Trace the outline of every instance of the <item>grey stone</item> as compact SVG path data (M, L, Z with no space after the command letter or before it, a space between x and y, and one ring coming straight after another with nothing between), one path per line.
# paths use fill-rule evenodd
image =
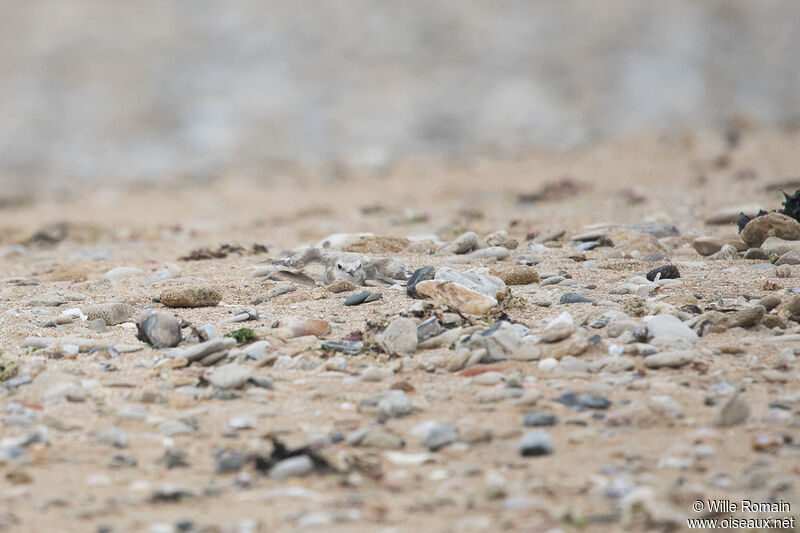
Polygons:
M592 298L581 295L577 293L572 292L568 292L563 294L560 299L559 303L562 304L587 303L590 303L594 301Z
M274 465L269 472L269 477L274 480L281 481L293 477L301 477L307 475L313 471L313 463L307 455L302 455L285 459Z
M647 323L647 328L652 338L669 337L679 338L694 344L698 339L697 335L693 330L682 323L680 319L672 315L664 314L653 316Z
M229 337L220 337L183 349L174 349L170 350L165 354L169 357L177 359L184 358L190 361L201 360L211 355L222 352L224 357L236 344L236 340Z
M418 269L413 272L407 282L406 287L407 295L418 300L426 297L416 291L416 287L419 282L433 279L437 270L432 266L428 265Z
M121 303L106 303L102 304L92 305L82 307L81 312L86 315L88 320L93 320L100 319L104 320L107 325L116 325L127 321L135 314L135 309L128 305Z
M518 451L521 456L538 456L550 454L554 452L554 447L551 439L549 435L546 431L537 429L530 431L523 436L518 443Z
M744 423L750 415L750 408L744 397L739 394L735 394L720 408L715 417L714 424L720 427L727 427Z
M670 351L662 352L645 357L644 362L645 366L649 368L674 367L682 366L691 362L695 359L695 354L693 351L683 350L678 350L674 351Z
M341 341L323 341L321 345L323 349L336 352L341 352L353 355L359 354L363 347L363 342Z
M402 391L391 391L387 395L378 402L378 409L380 414L387 418L395 418L405 416L412 413L413 409L413 405L411 399L406 396Z
M451 242L444 245L438 250L437 255L458 254L464 254L476 249L479 245L479 241L477 235L473 232L468 232L463 234Z
M498 260L502 260L508 258L510 254L509 250L507 248L500 246L494 246L475 250L469 254L469 259L486 259L493 258Z
M555 414L544 412L532 412L524 415L523 422L523 426L534 427L543 427L556 425L558 423L558 419Z
M150 344L157 349L176 346L182 341L182 335L179 321L175 316L164 311L156 310L148 310L141 314L137 322L137 338L142 341Z
M442 424L436 422L430 429L422 444L432 451L436 451L454 442L457 438L457 433L452 427Z

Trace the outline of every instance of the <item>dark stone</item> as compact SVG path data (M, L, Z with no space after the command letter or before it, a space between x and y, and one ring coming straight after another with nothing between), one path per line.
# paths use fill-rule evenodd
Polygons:
M581 295L573 292L569 292L562 295L560 299L560 304L588 303L592 303L594 301L592 298Z
M410 298L421 299L426 297L416 292L416 286L419 282L433 279L436 271L433 266L428 265L418 269L413 272L407 282L406 288L407 294Z
M215 471L218 473L229 473L238 472L243 466L247 457L243 452L235 450L221 450L215 453L214 457Z
M365 302L365 301L371 294L367 291L363 291L352 295L347 298L344 303L345 306L354 306L359 305Z
M611 401L604 397L600 396L593 396L585 394L578 395L571 391L567 391L557 398L557 402L577 410L588 409L606 409L611 406Z
M431 317L424 321L417 326L418 341L421 342L437 335L441 332L441 326L436 317Z
M368 295L366 298L363 303L369 303L377 301L381 299L382 297L382 293L378 292L376 292Z
M534 412L532 413L528 413L524 415L523 424L524 426L533 427L555 426L558 422L558 418L555 414L544 412Z
M681 277L679 271L676 266L672 265L665 265L654 269L650 271L646 274L646 278L651 282L655 281L656 277L660 275L660 279L676 279Z

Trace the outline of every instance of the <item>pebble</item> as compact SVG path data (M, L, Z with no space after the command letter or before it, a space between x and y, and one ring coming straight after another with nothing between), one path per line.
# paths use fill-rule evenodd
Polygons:
M496 306L498 302L495 298L486 295L472 290L458 283L433 280L419 282L416 287L417 292L430 297L439 305L445 305L460 312L470 314L482 314L487 312Z
M499 278L508 286L521 285L527 285L539 282L539 275L537 270L531 266L519 264L513 265L498 265L489 270L491 274Z
M357 430L347 437L347 441L350 445L392 450L405 447L405 441L382 426L376 425L363 429Z
M222 298L221 293L215 288L208 286L197 286L195 287L178 287L165 289L160 296L160 303L166 307L175 308L183 308L212 307L218 305Z
M180 277L182 273L180 268L176 265L172 264L167 264L152 274L144 283L144 287L149 287L157 283Z
M677 350L673 351L667 351L654 354L645 357L644 362L645 366L649 368L676 367L679 367L692 362L695 358L695 354L693 351L683 350Z
M511 250L513 250L517 248L519 244L517 240L510 237L506 231L500 230L487 236L485 240L487 246L501 246Z
M380 414L387 418L395 418L405 416L411 414L413 410L413 405L411 399L402 391L393 390L378 402L378 409Z
M781 239L777 237L769 237L761 244L760 248L764 250L768 254L776 254L780 256L791 252L800 253L800 241L794 240L795 241Z
M97 434L97 441L109 444L117 448L127 448L129 445L129 441L126 433L123 429L116 427L112 427L101 431Z
M352 295L347 298L344 303L345 306L355 306L359 305L363 303L370 303L381 299L382 295L380 292L371 293L368 291L362 291Z
M238 472L243 467L247 457L245 453L237 450L220 450L214 454L214 468L216 473L222 473L220 474Z
M179 321L175 316L164 311L150 309L141 314L137 322L137 338L142 341L150 344L157 349L176 346L182 341L182 335Z
M722 325L728 328L740 327L745 328L750 328L758 325L761 321L765 314L765 308L760 305L755 305L755 306L735 312L726 316L720 323Z
M419 294L416 289L418 283L422 281L431 280L435 277L436 269L432 266L428 265L420 268L414 271L409 278L406 285L406 294L412 298L419 299L424 298L424 295Z
M489 247L476 250L470 253L468 257L471 259L489 259L493 258L499 261L503 260L509 257L510 253L507 248L500 246L496 246L492 247Z
M219 389L237 389L243 386L249 380L252 375L253 371L252 367L234 363L230 363L216 368L207 379L215 387Z
M769 260L769 255L766 251L761 248L749 248L744 254L743 258L747 260Z
M306 455L299 456L286 459L279 462L272 467L269 472L269 477L274 480L279 481L294 477L300 477L305 476L311 473L313 469L313 464L311 459Z
M540 456L550 454L554 452L554 447L551 439L548 433L543 430L538 429L527 432L518 442L518 453L522 456Z
M409 318L398 317L391 322L384 332L377 336L377 339L388 353L393 355L400 354L409 354L414 352L417 348L419 340L417 326L416 322Z
M744 397L740 394L734 394L719 410L715 416L714 422L717 427L728 427L744 423L750 415L750 408Z
M441 325L436 317L433 316L422 322L416 327L418 342L422 342L428 339L439 335L444 332Z
M654 269L650 271L646 274L646 279L649 281L654 282L657 276L660 279L676 279L681 277L679 271L677 267L673 265L665 265Z
M523 420L523 425L529 427L540 427L553 426L558 423L558 419L556 415L551 413L539 411L525 414Z
M504 360L509 355L518 350L525 332L520 329L523 326L513 325L509 322L501 319L489 328L485 330L474 333L465 338L459 343L459 347L463 346L470 350L474 353L477 350L482 349L486 351L486 355L492 360Z
M105 332L107 327L106 322L101 318L100 318L89 321L88 326L90 330L100 333Z
M455 442L457 438L456 430L451 427L437 422L431 425L428 432L423 441L423 445L431 451L436 451Z
M437 255L460 254L465 254L474 250L479 247L479 240L477 236L474 232L468 232L463 234L451 242L444 245L438 250Z
M594 299L572 292L567 292L562 295L559 301L560 304L590 303L594 302Z
M576 330L573 318L569 312L563 312L556 318L550 321L545 328L541 338L542 342L551 343L560 341L572 335Z
M128 321L134 314L136 310L131 306L121 303L107 303L81 307L81 312L86 315L88 320L102 319L107 326L116 325Z
M207 360L210 361L214 358L209 356L220 356L217 361L226 355L236 344L236 340L229 337L220 337L183 349L173 349L167 352L166 356L176 359L185 359L190 363L197 360L202 363Z

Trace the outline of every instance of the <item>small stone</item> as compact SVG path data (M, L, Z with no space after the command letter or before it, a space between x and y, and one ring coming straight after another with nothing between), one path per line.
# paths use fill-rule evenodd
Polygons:
M96 332L101 333L106 331L106 321L101 318L91 320L88 324L89 329Z
M546 431L542 430L532 430L524 435L520 440L518 444L518 451L520 455L525 457L530 456L538 456L551 454L555 451L550 437Z
M437 253L437 255L458 254L464 254L476 249L479 245L479 241L477 235L473 232L466 232L453 241L442 246Z
M435 268L433 266L427 265L416 270L412 273L407 282L406 287L407 295L412 298L419 299L424 298L424 295L419 294L416 289L416 287L419 282L433 279L436 272Z
M293 477L301 477L307 475L313 471L313 461L306 455L300 455L300 456L288 458L279 462L272 467L269 472L269 477L274 480L281 481Z
M539 282L539 276L538 272L534 267L526 265L517 264L515 265L500 265L493 267L490 271L491 274L501 279L507 285L527 285Z
M459 283L433 280L419 282L416 287L418 293L429 296L440 305L445 305L462 313L475 314L482 314L488 312L498 304L497 300L484 294L471 290Z
M176 308L212 307L218 305L222 298L221 293L215 288L208 286L199 286L197 287L179 287L166 289L161 293L160 300L161 304L167 307Z
M399 317L394 319L389 325L384 332L378 335L377 339L388 353L393 355L398 354L408 354L412 353L417 349L418 343L418 335L416 322L412 319Z
M372 447L382 449L402 449L405 445L405 441L401 438L379 425L359 430L350 435L347 440L349 444L355 446Z
M567 292L562 295L559 302L561 304L589 303L595 302L592 298L581 295L577 293L571 292Z
M427 447L430 451L436 451L454 442L457 438L456 432L452 427L438 423L434 423L430 428L422 444Z
M166 264L150 276L144 283L147 288L157 283L175 278L181 276L181 269L177 265L171 264Z
M135 309L128 305L121 303L107 303L95 305L85 306L81 308L81 312L86 315L88 320L102 319L107 326L116 325L127 321L135 314Z
M196 429L184 421L176 419L167 419L158 425L156 429L157 432L162 435L169 436L188 434L194 433Z
M348 292L356 289L358 287L350 281L343 279L336 279L326 286L325 290L331 293L337 293Z
M370 295L369 291L362 291L352 295L347 298L344 303L345 306L356 306L361 304L365 302Z
M489 259L493 258L500 261L509 257L510 253L507 248L499 246L495 246L493 247L489 247L476 250L470 253L468 257L471 259Z
M654 269L650 271L646 275L646 277L649 281L654 282L658 276L659 279L676 279L681 277L679 271L676 266L672 265L665 265Z
M140 315L137 324L137 338L142 341L150 344L157 349L176 346L182 341L182 335L179 320L173 315L163 311L150 309Z
M401 391L393 390L378 402L378 410L385 418L395 418L405 416L409 414L413 411L413 405L410 399Z
M759 246L768 254L776 254L780 256L793 252L797 255L800 251L800 241L796 240L786 240L775 237L769 237Z
M555 414L538 411L539 412L527 413L523 419L523 425L529 427L542 427L553 426L558 423L558 419Z
M781 301L780 297L773 295L768 295L763 298L757 301L757 304L765 308L766 312L769 312L780 305Z
M541 338L542 342L551 343L560 341L568 337L574 333L576 329L573 318L569 312L563 312L556 318L550 321L545 328Z
M253 370L250 366L241 365L234 363L229 363L215 369L208 378L208 381L215 387L219 389L237 389L241 387L251 378Z
M176 359L185 359L189 362L197 361L205 361L207 357L216 354L221 354L220 359L228 354L232 347L236 345L236 340L229 337L219 337L207 341L184 349L175 349L167 351L167 356Z
M714 422L717 427L727 427L737 425L745 422L749 416L750 412L750 408L744 397L739 394L736 394L724 404L716 414Z
M678 350L676 351L667 351L658 353L645 357L644 362L645 366L649 368L676 367L680 367L691 362L695 359L695 352L684 350Z
M221 450L214 454L214 467L216 473L231 473L238 472L243 467L247 457L245 453L235 450Z
M110 270L105 273L105 277L109 279L119 279L143 275L144 273L141 269L133 267L120 266Z

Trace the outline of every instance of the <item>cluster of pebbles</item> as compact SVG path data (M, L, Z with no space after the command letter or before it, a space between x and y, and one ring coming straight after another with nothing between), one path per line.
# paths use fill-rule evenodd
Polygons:
M436 522L451 531L561 530L656 530L683 527L693 501L717 498L791 502L796 514L800 396L796 358L800 349L800 222L774 212L751 220L738 237L718 238L656 222L553 230L534 235L466 232L451 239L335 234L310 247L268 256L216 258L154 267L148 262L115 265L105 257L38 268L35 252L21 259L4 253L5 264L31 265L31 275L0 280L2 327L8 331L0 348L0 471L2 475L0 530L27 530L38 520L76 524L75 531L272 531L276 529L406 531ZM735 223L741 207L712 214L707 225Z

